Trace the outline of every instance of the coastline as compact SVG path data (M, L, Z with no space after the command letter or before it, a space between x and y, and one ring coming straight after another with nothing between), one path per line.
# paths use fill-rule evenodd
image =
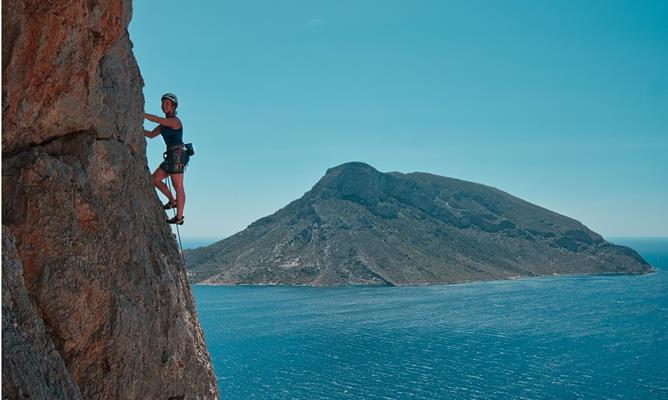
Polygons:
M384 285L356 284L338 285L322 285L300 284L272 283L191 283L190 286L217 286L234 287L238 286L259 287L297 287L320 288L349 288L354 287L367 288L409 287L440 286L460 285L487 282L496 282L513 281L535 279L546 279L556 277L600 277L623 276L639 276L656 274L659 270L657 267L651 265L652 271L641 273L583 273L561 274L556 273L550 274L523 276L515 276L504 278L481 279L441 283L427 283Z

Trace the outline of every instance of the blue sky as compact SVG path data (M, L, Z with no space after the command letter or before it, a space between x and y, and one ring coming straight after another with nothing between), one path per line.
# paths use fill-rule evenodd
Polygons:
M255 220L272 213L307 192L330 167L349 161L365 161L381 171L428 172L491 185L531 202L577 219L604 236L668 236L668 11L668 1L372 1L235 1L159 2L135 1L129 32L145 84L146 112L159 113L160 95L167 91L177 93L186 142L194 142L196 152L185 178L187 201L182 236L222 238L240 231ZM148 154L151 171L159 164L164 145L160 137L149 141Z

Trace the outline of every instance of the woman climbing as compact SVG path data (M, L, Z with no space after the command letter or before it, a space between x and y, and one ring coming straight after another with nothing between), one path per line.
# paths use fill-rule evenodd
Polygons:
M169 200L162 206L166 210L176 207L177 211L176 216L167 220L168 223L182 225L184 221L183 213L185 202L185 195L183 183L183 174L189 160L189 157L184 149L183 137L183 128L180 120L176 116L176 109L178 105L177 97L171 93L165 93L161 99L161 109L166 114L164 118L145 113L143 118L159 124L153 131L144 130L145 137L152 138L162 135L167 148L164 154L164 160L152 174L154 184ZM169 175L176 192L176 200L171 191L163 181Z

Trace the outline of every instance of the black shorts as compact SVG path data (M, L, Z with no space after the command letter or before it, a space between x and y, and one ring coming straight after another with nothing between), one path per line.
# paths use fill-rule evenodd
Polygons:
M158 167L169 174L180 174L184 173L190 158L186 152L183 145L169 147L163 155L164 161Z

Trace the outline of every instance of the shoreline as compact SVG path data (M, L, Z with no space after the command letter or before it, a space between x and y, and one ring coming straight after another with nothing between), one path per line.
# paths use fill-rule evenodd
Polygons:
M413 287L440 286L460 285L485 282L494 282L515 281L533 279L542 279L554 277L595 277L618 276L640 276L656 274L659 270L655 267L651 265L652 271L641 273L580 273L558 274L557 273L525 276L515 276L503 278L481 279L469 280L453 282L433 283L396 284L386 285L360 284L342 284L324 285L302 284L274 283L190 283L191 286L214 286L237 287L243 286L252 287L288 287L327 288L348 288L352 287L367 288Z

